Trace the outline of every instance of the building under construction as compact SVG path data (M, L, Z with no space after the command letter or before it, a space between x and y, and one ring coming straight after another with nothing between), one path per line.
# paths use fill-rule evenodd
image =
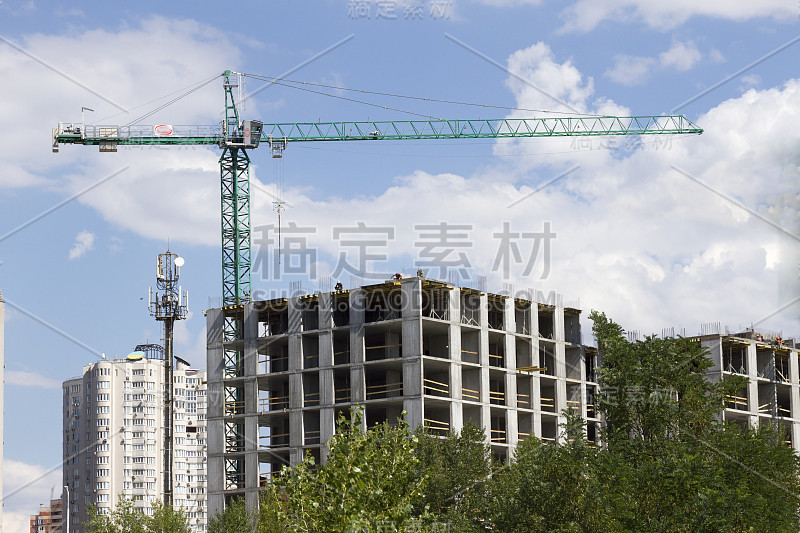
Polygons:
M416 276L332 292L254 302L207 311L209 403L208 512L211 517L232 497L244 495L249 506L256 507L259 488L284 466L299 463L307 452L324 462L327 442L334 433L337 414L356 405L364 406L366 427L397 419L404 410L411 428L422 426L437 434L460 430L469 420L483 428L496 458L509 458L518 441L532 435L551 442L557 439L565 408L575 409L586 419L589 438L594 438L598 422L594 403L596 351L581 344L580 309L564 306L557 297L546 302L530 293L513 295L493 294Z
M784 429L786 442L800 451L800 367L798 363L798 349L800 345L795 339L782 339L779 333L749 328L739 332L722 331L717 324L713 331L696 338L708 349L713 365L709 375L711 379L718 380L736 376L744 377L748 380L738 392L728 397L723 414L723 419L756 427L763 424L774 424Z

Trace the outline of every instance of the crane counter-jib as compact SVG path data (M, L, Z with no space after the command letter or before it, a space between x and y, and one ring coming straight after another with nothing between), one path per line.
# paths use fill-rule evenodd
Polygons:
M426 139L456 139L587 136L700 134L703 130L682 116L646 116L608 117L562 117L519 119L435 120L285 123L263 124L259 140L266 143L275 140L294 142ZM112 126L84 126L61 123L53 131L53 147L56 151L59 144L108 145L203 145L236 146L240 132L231 132L226 138L220 126Z

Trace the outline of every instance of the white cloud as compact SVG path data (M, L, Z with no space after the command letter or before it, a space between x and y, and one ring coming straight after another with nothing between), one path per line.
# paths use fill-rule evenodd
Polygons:
M62 477L61 464L48 468L41 465L29 464L4 457L3 464L3 495L4 499L3 518L4 531L29 531L29 515L37 513L39 504L46 504L52 495L58 499L61 495Z
M759 85L761 83L761 79L759 75L755 74L749 74L751 75L742 76L741 80L741 84L746 87L751 87Z
M788 21L797 17L797 6L785 0L763 0L756 2L749 0L672 0L667 2L647 0L607 0L600 2L593 0L579 0L564 9L561 14L564 24L561 31L589 31L606 20L617 22L645 22L648 26L662 30L672 28L681 24L690 18L700 16L738 21L759 18L770 18L781 21Z
M72 260L79 258L87 252L92 250L94 247L94 243L96 236L95 234L84 230L76 235L75 242L69 253L69 259Z
M61 385L60 381L47 377L37 373L25 371L5 370L5 383L9 385L15 385L33 387L38 387L50 389L60 389Z
M659 58L623 55L614 56L614 66L603 74L613 81L622 85L631 86L643 83L655 72L659 70L673 69L679 72L687 71L696 65L701 60L702 55L693 42L686 42L674 41L671 47L666 51L659 54Z
M615 82L627 86L634 86L645 82L649 77L653 69L657 62L654 58L623 55L617 55L614 59L614 67L605 72L605 75Z
M686 42L674 41L670 49L660 54L659 58L662 68L672 68L680 72L686 71L690 69L699 62L701 58L701 54L693 42Z
M726 61L725 57L724 56L718 49L712 49L709 53L709 58L712 62L717 63L722 63Z

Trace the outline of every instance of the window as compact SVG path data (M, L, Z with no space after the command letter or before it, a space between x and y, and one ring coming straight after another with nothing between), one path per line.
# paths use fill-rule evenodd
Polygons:
M110 387L110 382L108 381L100 381L98 382L97 383L97 389L109 389Z
M109 456L100 456L96 457L96 464L101 465L109 464Z
M107 490L109 487L109 482L105 481L103 482L97 482L95 486L96 486L96 490ZM88 491L88 487L86 490Z
M95 448L97 452L108 452L109 450L109 444L105 443L106 444L97 444Z
M109 406L105 405L103 406L99 406L96 408L96 412L98 415L101 414L108 414L109 412Z
M132 371L132 375L135 376L142 376L145 374L144 369L135 369Z
M109 401L109 394L107 393L100 393L102 394L97 394L96 399L97 402L105 401Z
M109 501L109 495L107 494L98 494L96 497L96 502L99 503L108 503Z
M97 469L96 473L96 477L108 477L109 473L109 470L107 469Z
M98 431L97 434L97 439L100 440L104 439L108 439L109 433L108 431ZM87 439L88 441L88 437L87 435Z
M102 419L97 419L97 426L108 426L110 425L110 421L109 419L101 418Z

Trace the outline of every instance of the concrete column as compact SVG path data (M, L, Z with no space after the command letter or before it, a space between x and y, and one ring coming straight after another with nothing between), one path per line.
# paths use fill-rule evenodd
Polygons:
M319 352L319 367L322 369L333 366L334 359L333 350L333 337L332 332L329 328L327 331L320 332L319 339L319 344L318 348Z
M506 419L506 440L510 447L508 452L512 452L519 442L518 427L518 412L514 409L509 409L505 411Z
M332 407L323 407L320 411L320 434L321 442L323 445L321 449L321 461L323 464L327 461L328 451L327 443L332 438L335 433L336 421L336 409Z
M207 374L208 386L207 425L208 455L207 466L208 516L212 517L224 510L224 434L223 409L224 405L223 368L223 353L222 344L224 320L223 314L220 309L207 310Z
M302 314L303 302L300 301L299 297L293 297L288 299L288 318L287 333L291 334L296 333L300 333L302 330Z
M747 358L748 382L747 386L748 390L748 409L750 412L750 425L757 428L758 422L758 395L757 366L756 343L751 342L747 348Z
M461 329L459 325L451 324L448 331L448 340L450 363L448 367L449 372L450 392L450 398L458 400L462 400L462 369L460 360L461 350Z
M449 319L452 324L461 324L461 304L460 291L457 287L448 291L448 315Z
M320 403L322 407L334 405L335 399L333 368L328 368L320 370L319 375Z
M422 283L424 281L420 278L410 278L401 282L401 315L403 319L421 316L422 304Z
M460 433L464 425L463 416L463 404L459 401L454 400L449 403L450 415L450 426L451 432Z
M319 320L319 329L321 330L330 329L333 325L332 317L333 313L332 312L333 298L331 293L324 292L319 294L319 306L318 310L319 314L318 318Z

